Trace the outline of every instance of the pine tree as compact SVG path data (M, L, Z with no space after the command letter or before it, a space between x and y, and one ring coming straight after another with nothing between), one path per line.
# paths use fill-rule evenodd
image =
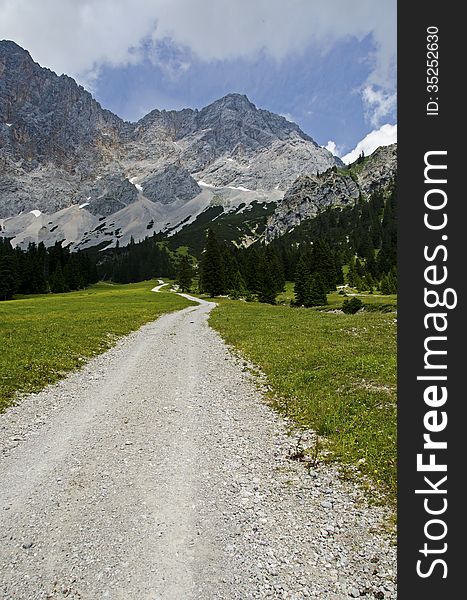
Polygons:
M5 300L10 299L17 290L19 284L17 266L13 252L7 251L3 252L3 250L0 255L0 299Z
M176 282L182 292L189 292L191 288L192 284L193 276L193 268L190 260L188 255L184 255L180 258L177 271Z
M53 293L62 293L67 291L65 279L62 269L60 264L58 264L55 270L52 274L49 280L50 290Z
M258 293L258 285L259 277L258 275L259 255L255 247L251 247L246 250L245 280L246 285L249 292L254 293Z
M294 303L298 306L304 306L306 301L307 293L307 287L309 283L310 277L310 272L308 267L303 256L301 256L297 264L294 282L295 282L294 289L295 302Z
M229 291L229 294L232 299L237 299L245 295L246 295L247 291L246 287L245 282L238 268L233 277L232 286Z
M357 274L355 266L355 259L353 256L350 261L349 268L349 269L347 273L347 282L351 287L355 287L356 286L356 282Z
M276 291L276 295L281 292L285 290L285 278L283 265L280 259L273 246L270 245L266 247L265 259L267 267L271 272L272 277L274 282L274 287Z
M273 265L269 262L265 256L262 256L258 269L258 301L264 303L275 304L278 291L277 276L273 269Z
M353 287L358 291L362 291L364 286L363 282L361 277L357 274L354 278L354 282Z
M386 273L396 266L397 260L397 234L396 195L394 189L385 201L382 223L382 236L381 249L378 254L377 261L379 269L381 273Z
M396 272L395 268L394 268L382 277L380 286L381 292L384 295L397 294L397 279Z
M312 273L318 274L321 278L326 291L336 290L336 266L332 250L327 242L322 239L318 239L314 241L311 253L311 262L310 267Z
M223 265L220 246L214 233L210 228L207 235L206 245L204 251L201 263L200 284L200 290L206 293L211 297L217 296L225 293L225 285Z
M224 287L226 292L229 293L234 289L235 285L235 281L236 273L238 270L238 265L236 259L228 248L225 244L221 246L221 255L222 265L224 277Z
M306 282L305 291L305 298L304 307L323 306L327 304L326 289L323 282L321 277L317 274L311 274Z

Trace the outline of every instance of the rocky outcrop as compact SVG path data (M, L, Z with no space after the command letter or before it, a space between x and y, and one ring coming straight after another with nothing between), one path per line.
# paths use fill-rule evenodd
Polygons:
M201 192L201 188L185 168L174 165L168 165L143 180L141 184L143 194L147 198L155 202L159 202L163 204L169 204L175 200L189 201Z
M397 144L379 148L362 162L357 162L345 169L334 167L319 175L301 175L285 193L283 199L279 203L274 213L268 220L265 236L266 242L279 237L306 220L314 217L321 210L331 206L344 206L357 200L360 195L367 197L373 192L379 189L383 189L394 180L397 166Z
M180 111L153 111L136 124L135 138L150 144L155 139L162 139L165 146L172 141L174 145L172 151L183 166L198 179L219 187L228 185L257 190L280 189L285 190L304 169L311 173L322 172L337 162L330 152L319 146L295 124L278 115L258 108L244 95L229 94L199 111L187 109ZM161 145L155 152L160 153Z
M357 170L357 181L363 195L367 196L378 189L385 187L394 180L397 169L397 143L389 146L380 147L373 152L370 157L361 164L360 170Z
M88 190L84 192L81 206L86 207L88 211L95 215L109 216L136 201L138 196L138 188L126 178L115 175L112 175L107 177L98 179Z

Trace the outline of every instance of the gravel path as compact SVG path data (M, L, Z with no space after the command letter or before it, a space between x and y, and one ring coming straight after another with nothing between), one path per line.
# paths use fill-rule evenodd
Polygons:
M356 487L339 479L336 469L326 465L309 475L302 465L287 458L297 441L286 434L286 423L262 402L261 391L241 359L232 355L218 335L206 323L213 304L202 301L200 305L164 316L119 341L115 347L41 393L30 395L0 418L0 598L30 600L48 598L150 600L189 600L271 598L340 600L352 597L395 598L395 547L380 532L384 511L367 507Z
M163 280L159 279L158 282L159 285L155 286L151 291L156 292L160 292L161 288L169 284L167 282L166 284Z

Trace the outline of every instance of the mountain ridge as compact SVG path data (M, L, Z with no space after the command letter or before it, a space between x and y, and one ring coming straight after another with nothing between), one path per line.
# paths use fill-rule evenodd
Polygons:
M155 109L135 122L125 121L100 105L91 94L67 75L59 75L33 61L30 53L11 41L0 41L0 234L23 246L31 242L51 245L58 241L74 249L103 245L127 244L131 238L138 240L151 233L174 234L210 207L219 205L226 212L236 212L242 205L276 203L278 209L283 197L302 174L313 176L342 165L341 161L319 145L296 124L279 115L255 106L245 94L232 92L200 109L164 110Z

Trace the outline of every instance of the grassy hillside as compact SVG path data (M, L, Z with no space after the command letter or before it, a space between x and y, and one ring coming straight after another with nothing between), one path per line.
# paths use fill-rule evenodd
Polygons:
M382 490L394 499L396 487L396 324L395 313L372 312L349 315L238 301L221 300L218 308L212 313L211 322L229 344L237 348L264 371L272 388L279 409L296 420L302 427L311 428L327 438L332 455L347 463L358 466L362 472L372 477Z
M86 359L109 348L118 336L122 336L165 313L189 306L190 302L176 295L168 293L154 293L149 290L157 283L146 281L138 284L118 285L100 283L83 291L62 294L30 296L0 303L0 336L2 348L0 355L0 411L13 401L16 392L27 392L36 391L57 380L66 372L81 366Z

